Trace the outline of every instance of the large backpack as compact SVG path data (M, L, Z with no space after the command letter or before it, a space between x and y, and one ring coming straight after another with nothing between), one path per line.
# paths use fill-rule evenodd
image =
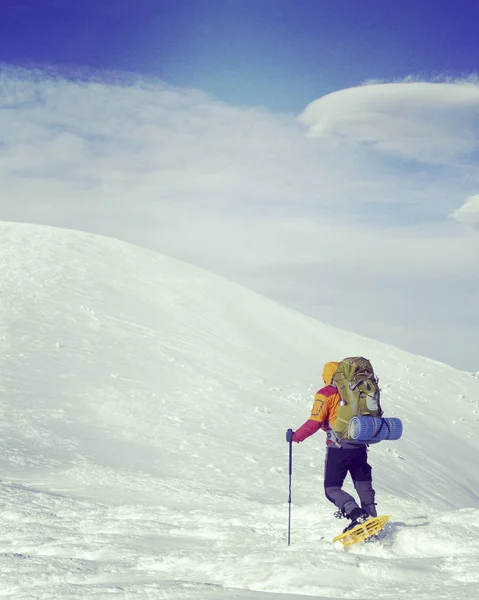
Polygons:
M381 417L382 413L380 402L380 392L377 378L374 373L371 363L364 357L350 357L341 361L335 374L332 379L332 385L336 386L341 398L337 411L336 421L333 430L338 440L350 441L352 439L348 432L349 423L354 416L364 416Z

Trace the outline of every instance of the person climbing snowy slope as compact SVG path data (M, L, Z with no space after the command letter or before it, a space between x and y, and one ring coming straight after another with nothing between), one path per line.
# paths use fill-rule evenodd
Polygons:
M337 411L341 398L337 388L331 383L339 365L338 361L324 364L323 379L325 386L316 393L310 418L298 429L292 433L292 441L298 443L303 441L321 429L326 432L326 454L324 476L324 487L326 498L338 508L336 516L349 518L351 521L346 530L351 528L365 521L370 517L376 517L375 492L372 486L372 469L368 462L366 444L344 441L338 442L333 430L336 419ZM361 505L360 507L354 497L342 489L343 483L349 471Z

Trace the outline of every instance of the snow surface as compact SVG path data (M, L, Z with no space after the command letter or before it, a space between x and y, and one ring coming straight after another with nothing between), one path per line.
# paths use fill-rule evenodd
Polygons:
M82 598L292 600L308 595L318 598L388 599L479 598L479 380L477 376L320 323L200 269L115 240L82 233L28 225L5 223L0 224L0 502L0 597L36 600ZM359 354L370 357L381 380L384 411L404 420L404 438L370 448L380 514L393 514L383 540L345 550L330 542L345 524L333 518L334 507L323 497L322 478L324 438L321 432L293 448L292 546L287 546L288 447L284 430L297 427L308 418L314 392L320 387L323 362Z

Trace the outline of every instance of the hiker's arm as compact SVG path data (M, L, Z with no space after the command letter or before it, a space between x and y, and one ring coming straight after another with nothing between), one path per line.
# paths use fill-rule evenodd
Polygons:
M293 441L298 443L303 441L307 438L312 435L320 429L321 425L319 422L309 419L297 430L294 433L292 439Z
M311 413L311 417L294 433L292 438L294 442L300 442L304 440L315 433L327 423L328 416L327 399L324 395L319 392L315 395L313 407Z
M320 428L329 421L329 405L328 398L320 391L315 395L313 407L311 413L310 420L318 422Z

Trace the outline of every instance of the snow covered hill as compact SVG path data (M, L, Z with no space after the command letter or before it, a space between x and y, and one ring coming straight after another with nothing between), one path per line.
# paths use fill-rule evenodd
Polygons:
M78 232L4 222L0 227L0 259L2 278L0 293L0 501L0 596L16 598L146 598L276 600L310 595L319 598L396 598L403 592L414 598L474 598L479 589L479 468L479 379L475 376L329 326L282 307L250 291L197 268L118 241ZM286 546L288 468L285 429L296 428L308 418L314 392L320 387L323 362L359 354L370 357L380 378L385 412L402 419L406 428L401 441L376 445L370 452L380 513L394 515L385 540L346 551L333 547L330 540L341 528L322 492L323 435L319 433L294 449L292 547Z

